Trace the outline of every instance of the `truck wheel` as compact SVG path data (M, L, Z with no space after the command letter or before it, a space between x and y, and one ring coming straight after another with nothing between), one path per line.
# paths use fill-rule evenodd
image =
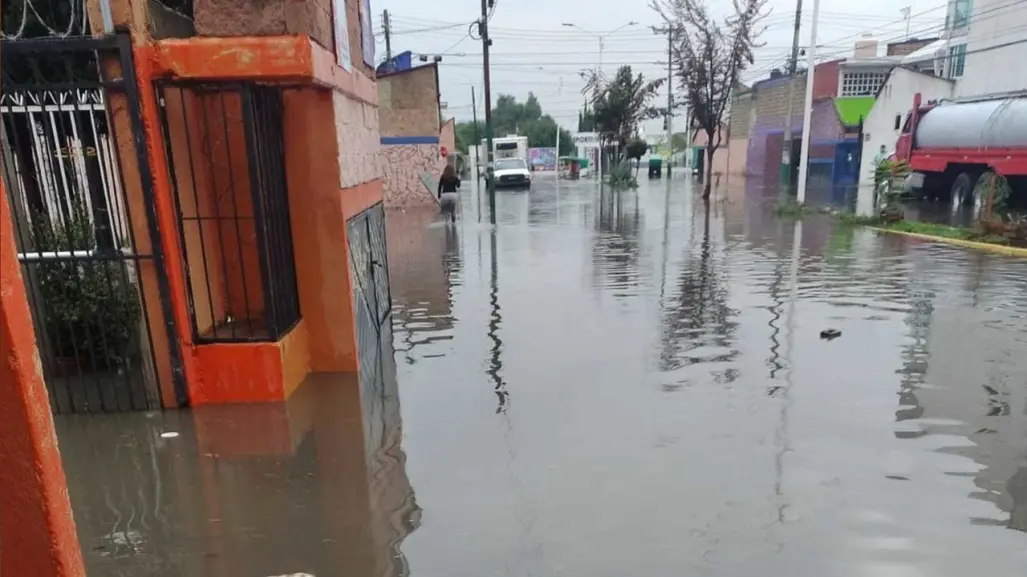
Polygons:
M962 206L967 205L972 206L974 201L973 195L978 175L972 173L962 172L953 181L951 189L951 200L954 211Z

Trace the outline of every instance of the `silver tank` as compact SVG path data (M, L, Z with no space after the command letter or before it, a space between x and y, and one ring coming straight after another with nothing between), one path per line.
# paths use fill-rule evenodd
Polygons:
M944 103L928 112L920 121L917 131L917 147L962 148L978 149L1016 147L1027 147L1027 96L1002 99L961 103Z

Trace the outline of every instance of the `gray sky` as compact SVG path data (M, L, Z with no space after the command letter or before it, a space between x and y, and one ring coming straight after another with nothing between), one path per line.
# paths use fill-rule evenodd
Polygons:
M501 94L512 94L521 100L534 91L544 109L566 128L573 130L583 98L578 70L595 67L599 58L597 35L560 25L566 21L596 33L609 32L635 19L638 23L606 37L602 70L611 74L620 65L629 64L647 76L666 75L666 50L666 38L655 36L649 27L661 23L657 14L648 8L647 0L498 0L490 26L492 38L492 99ZM477 89L479 119L482 113L481 42L467 37L468 26L480 12L480 0L448 0L444 3L419 0L371 0L376 33L381 31L381 12L388 8L392 20L394 53L405 51L442 55L440 86L443 101L449 106L446 114L465 121L471 118L471 89ZM911 6L910 36L936 37L944 21L946 0L908 0L897 2L882 0L821 0L817 43L823 56L842 57L851 54L852 46L862 33L872 33L882 44L904 39L907 27L899 8ZM769 0L766 32L759 38L766 46L758 50L754 67L742 79L748 82L766 77L771 68L782 66L790 50L795 0ZM806 0L800 44L808 44L813 0ZM380 60L385 53L384 38L379 35L375 56ZM711 0L711 4L730 9L729 0Z

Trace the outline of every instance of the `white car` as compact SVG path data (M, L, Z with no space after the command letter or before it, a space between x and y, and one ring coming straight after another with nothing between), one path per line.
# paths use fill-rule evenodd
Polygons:
M531 184L531 173L524 159L518 158L506 158L496 160L494 173L495 179L495 184L497 188L506 187L530 188Z

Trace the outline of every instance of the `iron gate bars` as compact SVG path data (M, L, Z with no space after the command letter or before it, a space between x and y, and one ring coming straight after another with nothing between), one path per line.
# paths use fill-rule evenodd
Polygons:
M130 42L127 35L98 38L3 40L0 100L2 171L12 209L15 237L52 409L57 413L157 409L163 407L161 373L171 378L176 404L187 403L156 218ZM137 178L126 183L122 163L136 162ZM112 97L125 104L118 108L122 124L112 123ZM167 332L155 345L153 327Z
M184 254L192 329L196 343L275 341L290 331L301 318L291 229L282 127L283 107L281 88L260 85L252 82L197 82L159 81L156 86L162 114L162 125Z

